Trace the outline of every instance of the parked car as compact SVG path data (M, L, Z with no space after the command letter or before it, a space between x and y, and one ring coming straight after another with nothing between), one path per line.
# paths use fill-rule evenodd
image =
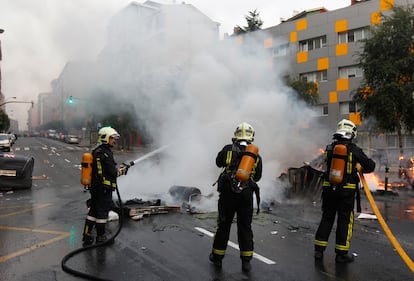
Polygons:
M9 152L11 148L11 146L10 139L8 134L0 134L0 148L2 151L6 151Z
M66 135L64 139L65 142L71 144L79 144L79 138L77 136L73 135Z
M34 158L26 156L4 153L0 153L0 190L30 189L32 186L32 174L34 166Z

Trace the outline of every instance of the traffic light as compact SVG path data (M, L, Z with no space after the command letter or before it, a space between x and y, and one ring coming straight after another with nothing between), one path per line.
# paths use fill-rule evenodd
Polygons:
M69 105L70 104L74 104L74 100L72 96L70 96L68 100Z

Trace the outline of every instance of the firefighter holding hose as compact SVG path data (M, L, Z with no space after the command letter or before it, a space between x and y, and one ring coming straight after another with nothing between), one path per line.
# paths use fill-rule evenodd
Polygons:
M314 255L315 260L322 260L324 252L328 244L328 239L337 215L336 240L335 250L336 256L335 261L338 263L349 263L354 261L354 257L348 254L354 220L354 209L355 197L357 200L357 211L361 212L359 193L359 180L357 165L359 163L363 173L369 173L374 171L375 167L375 162L366 155L361 148L352 142L355 138L357 134L357 129L354 123L346 119L342 119L337 125L337 129L333 136L333 142L327 146L324 155L326 165L326 169L323 180L322 203L322 217L319 226L315 235L314 246L315 250Z
M99 130L97 141L98 145L92 152L92 164L91 183L89 189L91 196L89 203L89 211L85 223L82 242L84 247L93 244L94 240L92 233L93 229L96 228L96 243L104 243L107 239L105 233L105 229L109 212L113 206L112 193L117 187L117 177L126 174L129 166L121 165L118 169L116 165L111 148L114 146L115 142L120 136L117 131L110 127L104 127Z
M251 269L250 261L253 256L253 234L251 226L253 214L253 193L255 192L259 205L259 188L256 182L260 181L262 174L262 161L258 152L258 148L253 144L255 132L252 126L246 123L242 123L236 127L232 140L232 144L226 144L216 157L216 165L224 169L217 182L219 194L217 228L214 238L212 251L209 256L209 260L218 268L222 268L222 259L224 258L230 233L231 226L235 215L237 212L237 227L238 239L243 272L249 272Z

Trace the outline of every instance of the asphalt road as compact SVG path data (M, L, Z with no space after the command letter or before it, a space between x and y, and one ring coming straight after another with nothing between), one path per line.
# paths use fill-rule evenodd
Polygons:
M211 249L216 217L216 212L193 214L185 212L153 215L138 221L125 218L120 232L113 245L91 249L73 256L65 264L70 268L102 279L115 280L258 280L310 280L388 280L414 280L414 275L392 245L376 220L356 219L350 250L357 254L356 262L346 265L336 264L334 260L334 232L331 236L330 243L322 263L315 263L313 256L313 240L320 216L320 202L298 199L275 203L269 212L254 216L253 227L255 243L255 257L252 262L252 270L249 275L242 272L237 246L236 225L232 226L231 241L221 270L216 270L208 260L208 255ZM0 280L8 281L31 280L49 281L84 280L62 270L61 261L69 253L81 247L81 234L87 210L85 204L88 194L83 191L79 183L80 172L79 165L84 148L42 138L18 138L13 153L33 156L35 160L34 178L32 190L1 191L0 202ZM391 230L409 257L414 258L414 194L412 190L403 190L396 196L375 196L376 201ZM121 161L134 159L144 152L115 152L115 158ZM120 226L118 221L109 222L110 233L115 234ZM371 208L363 195L362 202L363 212L372 213Z

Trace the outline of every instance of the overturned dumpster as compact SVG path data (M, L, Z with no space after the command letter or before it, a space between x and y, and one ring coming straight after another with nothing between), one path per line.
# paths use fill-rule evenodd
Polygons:
M0 153L0 190L30 189L32 186L32 174L34 166L34 158L30 157L12 154L6 153Z
M322 181L323 171L315 169L308 165L306 165L299 168L289 168L287 175L291 187L287 191L287 196L290 198L303 198L308 199L314 201L319 200L321 195L322 189Z

